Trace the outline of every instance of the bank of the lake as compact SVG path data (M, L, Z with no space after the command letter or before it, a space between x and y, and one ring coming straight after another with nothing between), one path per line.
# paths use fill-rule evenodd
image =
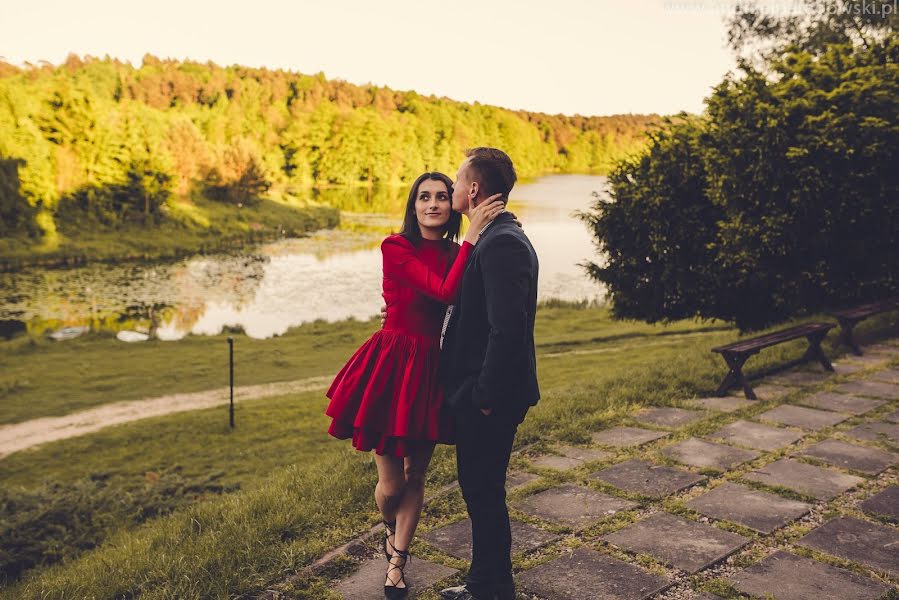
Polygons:
M396 217L400 213L408 191L405 185L346 185L320 187L280 188L249 204L239 205L211 200L198 193L185 197L171 197L162 207L160 221L147 225L132 221L108 228L87 214L67 213L68 221L50 216L42 221L50 226L42 237L30 237L24 232L0 238L0 273L38 266L50 268L98 263L117 263L174 259L199 254L246 249L258 244L283 238L302 237L314 231L339 227L343 211L354 214ZM571 180L580 177L606 177L606 170L581 171L573 170L565 173ZM520 181L519 187L562 173L546 173ZM351 230L360 228L355 222L348 225Z
M56 232L40 238L30 238L23 234L0 238L0 271L12 271L34 265L50 267L73 265L95 262L115 262L169 259L192 255L240 248L285 237L300 237L317 230L337 227L340 221L339 209L329 206L295 202L281 198L268 198L243 206L213 201L197 196L190 199L170 200L165 204L161 222L146 226L136 223L123 224L113 228L103 226L94 219L55 223Z
M377 312L382 292L382 258L379 245L385 236L399 229L408 189L381 187L295 189L269 194L292 206L327 206L340 210L340 226L301 237L289 237L225 251L189 255L178 259L85 264L64 268L28 267L0 274L0 337L25 333L37 337L67 326L82 326L114 335L121 330L152 332L161 340L177 340L189 334L215 335L226 329L238 328L254 339L282 335L291 327L321 319L334 322L350 318L367 319ZM607 177L587 175L552 175L515 185L509 207L520 218L540 260L539 300L604 301L605 289L580 266L586 261L601 261L587 226L574 215L589 208L596 193L606 189ZM177 235L155 237L153 243L178 243ZM156 235L152 229L135 236Z

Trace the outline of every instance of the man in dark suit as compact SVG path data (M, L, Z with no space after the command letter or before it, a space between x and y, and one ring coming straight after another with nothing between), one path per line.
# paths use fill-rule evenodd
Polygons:
M530 407L539 401L534 339L534 325L537 301L538 259L533 247L511 214L503 213L484 228L466 266L460 298L447 315L441 353L440 376L447 402L457 417L456 443L458 479L472 524L473 549L471 566L465 585L440 591L445 600L515 600L515 590L512 575L510 526L505 491L506 474L515 434ZM507 154L495 148L476 148L468 151L454 184L453 209L464 213L498 192L506 202L516 179L515 168Z

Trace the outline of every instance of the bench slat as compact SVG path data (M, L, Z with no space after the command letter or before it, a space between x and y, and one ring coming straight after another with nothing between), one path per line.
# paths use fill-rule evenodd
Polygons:
M832 311L828 314L838 318L859 319L864 318L884 312L888 312L899 308L899 299L893 299L866 304L847 309Z
M824 323L809 323L749 339L739 341L729 344L717 347L712 349L713 352L722 353L728 352L737 353L744 353L774 345L787 341L804 337L809 334L821 331L826 331L834 327L834 324Z

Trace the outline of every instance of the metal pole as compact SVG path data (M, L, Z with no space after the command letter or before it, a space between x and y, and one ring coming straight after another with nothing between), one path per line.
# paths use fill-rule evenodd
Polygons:
M229 336L227 339L229 346L229 368L230 398L229 417L230 427L234 429L234 370L233 347L233 337Z

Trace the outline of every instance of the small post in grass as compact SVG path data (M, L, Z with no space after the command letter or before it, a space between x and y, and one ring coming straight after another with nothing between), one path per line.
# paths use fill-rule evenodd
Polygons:
M227 339L229 346L229 370L230 400L229 417L230 427L234 429L234 370L233 337L229 336Z

